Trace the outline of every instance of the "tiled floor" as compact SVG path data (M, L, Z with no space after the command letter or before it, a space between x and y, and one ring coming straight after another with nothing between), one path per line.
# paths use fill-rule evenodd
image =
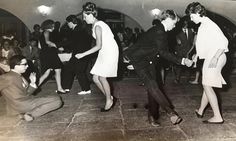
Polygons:
M147 101L146 92L143 86L140 86L141 82L135 78L126 78L123 80L115 81L113 84L114 95L119 99L115 106L111 111L103 113L100 112L100 108L104 106L105 98L93 84L92 89L93 93L90 95L80 96L76 94L80 89L76 80L74 86L71 92L67 95L61 95L65 105L60 109L50 113L37 119L32 122L28 122L22 121L14 117L7 117L5 114L5 103L2 97L0 99L0 141L236 141L236 81L235 77L231 77L231 87L227 90L217 90L222 100L222 107L225 123L221 125L210 125L202 124L201 120L196 118L194 113L194 109L199 106L202 89L200 85L192 85L185 82L178 84L173 83L173 78L170 74L166 79L166 84L164 88L169 98L171 99L177 110L184 120L180 125L172 125L164 112L161 112L160 122L162 126L158 127L152 127L147 120L147 110L144 108ZM50 93L55 93L56 85L52 80L43 86L42 91L38 94L42 95L46 95ZM203 119L207 119L213 114L209 107Z

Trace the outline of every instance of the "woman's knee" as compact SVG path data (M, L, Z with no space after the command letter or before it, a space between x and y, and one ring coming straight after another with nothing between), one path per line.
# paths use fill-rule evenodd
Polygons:
M61 73L61 69L55 69L56 74L57 73Z
M93 76L93 80L95 83L99 83L99 80L98 76L94 75Z
M102 82L107 81L107 78L105 77L100 77L102 76L98 77L99 81Z

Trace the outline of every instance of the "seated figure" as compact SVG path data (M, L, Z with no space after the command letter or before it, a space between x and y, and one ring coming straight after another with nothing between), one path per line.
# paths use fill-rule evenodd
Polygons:
M4 57L0 57L0 75L4 74L5 73L10 71L10 68L7 62L7 59Z
M36 75L35 73L31 73L29 79L30 79L30 83L29 83L23 78L21 74L25 72L28 67L27 61L25 57L20 55L15 55L9 59L10 71L0 76L0 92L6 101L7 114L10 115L20 115L20 117L27 121L31 121L35 118L36 118L56 109L60 108L62 104L61 98L57 95L53 95L41 96L42 97L32 95L37 88L36 83L35 85L36 79Z

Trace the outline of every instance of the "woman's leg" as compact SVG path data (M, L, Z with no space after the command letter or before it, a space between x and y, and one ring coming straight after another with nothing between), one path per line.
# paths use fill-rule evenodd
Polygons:
M61 69L55 69L55 78L57 85L57 90L63 92L65 92L63 88L62 89L61 80Z
M102 85L99 79L99 76L95 75L93 75L93 80L97 87L101 90L104 95L105 95L105 90L104 90Z
M203 115L203 113L205 109L209 102L205 92L203 89L203 95L202 96L200 108L197 110L198 114Z
M105 110L109 109L112 105L113 104L113 100L111 96L110 86L108 82L106 77L103 77L99 76L98 78L103 88L105 93L104 93L106 97L106 101Z
M51 69L47 69L41 77L40 77L38 86L40 86L49 75L51 71Z
M219 122L223 121L223 119L220 112L219 107L219 106L216 94L211 86L209 86L203 85L204 90L207 98L210 104L210 105L212 108L214 116L210 119L207 121L212 122Z

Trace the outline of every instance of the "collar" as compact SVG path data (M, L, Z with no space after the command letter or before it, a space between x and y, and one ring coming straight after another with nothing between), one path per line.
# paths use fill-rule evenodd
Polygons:
M161 21L163 22L161 22L164 28L165 32L167 31L167 26L166 28L165 22Z
M11 69L11 71L20 75L22 75L20 73L13 69Z

